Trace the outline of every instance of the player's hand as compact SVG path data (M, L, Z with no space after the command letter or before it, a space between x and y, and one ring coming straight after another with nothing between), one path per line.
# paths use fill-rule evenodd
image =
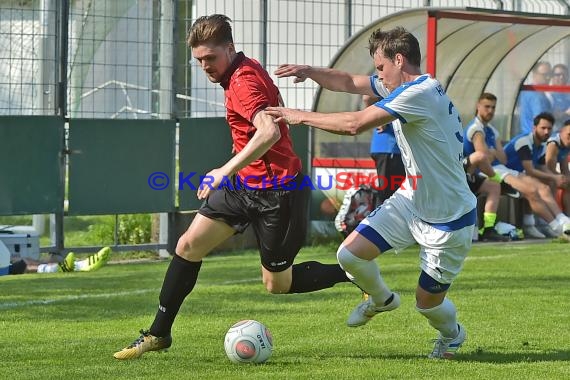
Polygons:
M569 183L568 181L568 177L567 177L563 175L556 175L555 182L557 187L563 188L567 187Z
M282 64L275 70L274 74L280 78L285 77L289 77L294 76L295 78L293 82L298 83L305 81L308 77L308 71L310 70L310 66L306 65L286 64Z
M565 188L569 188L570 186L570 177L564 175L560 175L561 179L561 185L558 187Z
M386 127L385 125L381 125L383 126L379 126L376 128L376 132L379 134L383 133Z
M289 124L293 125L302 123L302 117L303 111L281 107L267 107L265 110L266 113L275 118L275 122L279 122L284 121Z
M227 174L220 168L212 170L206 174L198 188L197 195L198 199L202 200L207 198L211 191L216 189L220 184L224 178L227 178Z

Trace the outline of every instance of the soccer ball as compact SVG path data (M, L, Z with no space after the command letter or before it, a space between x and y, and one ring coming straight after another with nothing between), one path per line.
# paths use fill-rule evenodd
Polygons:
M244 320L233 324L225 335L224 345L225 351L231 362L238 363L263 363L272 355L273 346L272 335L265 325L255 320Z

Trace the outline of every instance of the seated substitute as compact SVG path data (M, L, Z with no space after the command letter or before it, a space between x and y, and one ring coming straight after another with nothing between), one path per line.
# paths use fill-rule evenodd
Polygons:
M538 169L540 157L542 157L548 139L552 131L554 119L550 113L541 113L534 118L532 133L515 136L506 146L504 150L507 157L506 167L504 173L510 173L515 180L512 187L517 188L517 180L522 180L536 190L535 196L538 195L538 207L529 200L532 210L546 221L556 237L561 234L570 235L570 220L559 208L547 183L553 182L558 186L565 186L568 180L563 176L545 172ZM525 191L518 189L522 194L526 196Z
M564 176L569 182L570 178L570 172L568 164L568 156L570 152L570 118L564 122L564 123L559 132L548 139L544 158L545 164L542 169L548 171L553 174L559 174ZM568 184L562 187L557 186L555 182L551 182L551 186L553 193L557 199L560 197L563 210L567 216L570 212L570 193Z

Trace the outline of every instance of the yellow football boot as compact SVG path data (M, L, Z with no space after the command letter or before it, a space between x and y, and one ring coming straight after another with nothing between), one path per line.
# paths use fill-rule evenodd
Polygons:
M157 337L150 334L149 331L140 330L141 336L138 338L130 345L120 351L113 354L114 358L121 360L125 360L138 358L148 351L166 351L172 344L172 336L162 337Z

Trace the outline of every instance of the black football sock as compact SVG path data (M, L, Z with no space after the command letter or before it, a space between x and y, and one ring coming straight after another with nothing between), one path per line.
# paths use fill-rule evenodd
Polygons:
M298 264L292 266L292 281L289 293L302 293L315 291L332 287L337 283L342 282L350 282L345 272L340 266L339 264L324 264L314 261L311 261Z
M169 336L176 316L185 298L189 295L196 283L198 275L202 262L191 262L175 254L167 270L159 298L160 305L149 331L153 336L164 337Z

